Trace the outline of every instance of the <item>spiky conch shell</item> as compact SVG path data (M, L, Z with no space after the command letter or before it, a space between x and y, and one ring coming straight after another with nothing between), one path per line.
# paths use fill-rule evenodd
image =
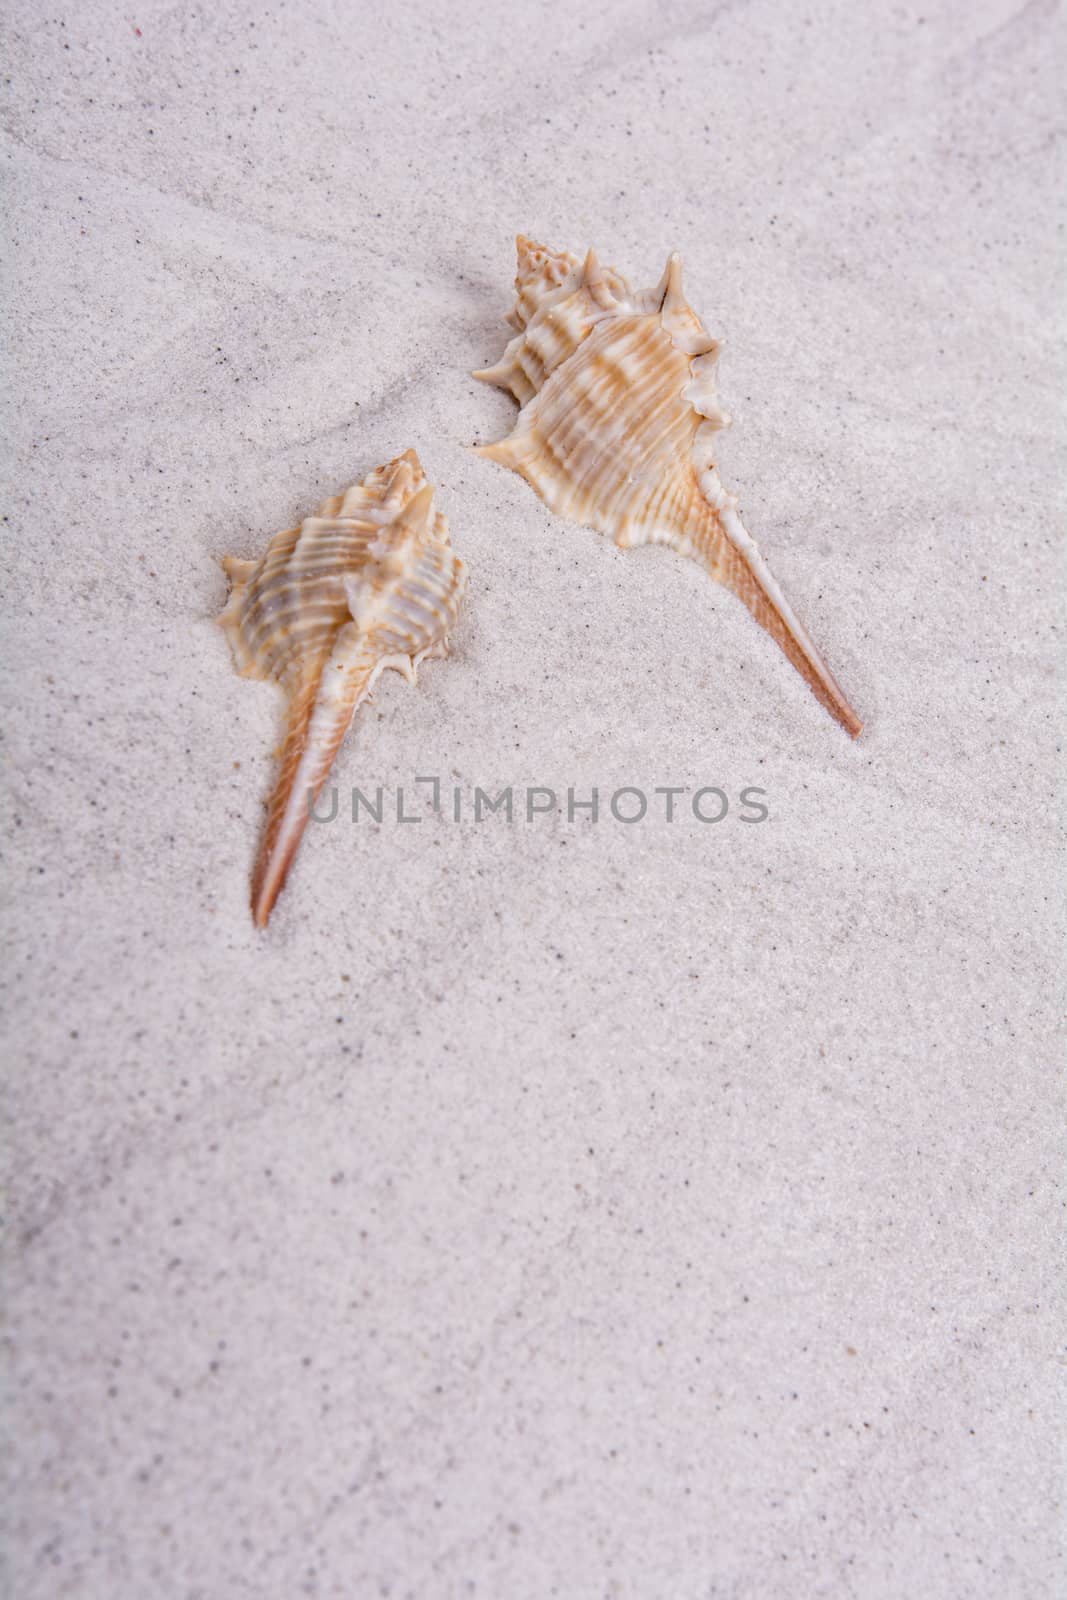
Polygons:
M601 266L591 249L583 262L574 254L550 250L519 235L515 306L507 319L517 331L499 364L474 376L509 390L522 408L512 435L478 452L523 474L553 511L612 536L622 548L661 542L699 561L739 597L787 655L824 707L856 738L863 725L785 598L739 516L737 498L724 489L712 460L713 435L730 421L719 405L714 373L720 349L682 293L680 257L672 255L656 288L635 293L619 271Z
M260 562L223 559L233 587L221 620L241 676L278 680L289 698L286 732L253 879L252 908L256 925L265 926L290 868L313 805L321 791L351 720L384 669L400 670L413 683L420 662L445 653L466 583L466 566L451 548L447 518L433 510L433 495L414 450L409 450L325 504L297 528L275 535Z

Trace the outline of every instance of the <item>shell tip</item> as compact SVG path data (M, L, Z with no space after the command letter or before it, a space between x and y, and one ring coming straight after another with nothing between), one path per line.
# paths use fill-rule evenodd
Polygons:
M687 306L682 287L682 266L680 254L673 251L668 258L664 272L657 288L660 295L660 310L668 312L676 307Z
M506 438L496 442L473 446L474 452L485 459L507 466L513 465L513 452L511 438Z
M255 927L260 930L267 928L272 910L276 899L276 895L268 895L257 885L253 890L251 902L252 919Z
M433 514L434 487L427 482L412 498L403 512L403 521L406 526L411 527L420 532L428 530Z
M605 281L595 249L589 248L582 269L581 284L588 292L596 305L602 309L610 309L613 303L613 297Z

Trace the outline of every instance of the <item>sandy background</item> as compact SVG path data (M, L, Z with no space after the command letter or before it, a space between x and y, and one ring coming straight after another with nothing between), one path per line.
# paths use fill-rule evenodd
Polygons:
M1057 350L1054 151L1064 35L1055 4L639 4L202 6L16 6L4 45L3 166L13 226L3 414L12 484L5 501L8 1115L8 1593L19 1600L226 1600L235 1596L671 1600L824 1596L1043 1599L1056 1593L1055 1394L1064 1332L1054 1304L1061 1110L1053 1094L1057 961L1054 819ZM221 554L258 555L270 535L410 443L419 449L473 576L455 653L411 690L390 674L335 769L340 787L408 784L416 773L472 785L764 787L766 824L450 821L322 826L310 836L267 936L251 928L247 884L281 716L277 692L236 678L220 630ZM518 227L652 281L677 247L692 300L725 341L721 470L789 596L869 726L853 746L738 604L694 566L652 548L631 554L551 516L522 481L466 449L511 428L511 402L467 376L502 350Z

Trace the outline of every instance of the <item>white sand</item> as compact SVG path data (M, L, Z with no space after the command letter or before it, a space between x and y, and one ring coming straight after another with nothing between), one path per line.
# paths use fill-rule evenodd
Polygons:
M1051 1032L1057 994L1053 816L1056 359L1052 137L1063 54L1052 4L678 4L183 6L25 6L6 47L4 167L16 216L5 428L14 469L6 560L11 1134L9 1584L17 1600L227 1600L236 1596L666 1600L1046 1598L1056 1591L1054 1531L1058 1125ZM338 762L341 793L438 773L451 785L763 787L772 813L765 825L435 819L315 828L266 937L251 928L247 885L281 712L276 691L235 677L220 630L221 554L258 555L270 534L410 443L419 448L473 577L453 660L428 666L416 692L391 674ZM465 448L509 429L514 408L467 374L502 351L518 227L652 281L677 247L692 300L724 339L722 472L786 592L869 725L853 746L739 604L692 565L653 549L629 554L549 514L525 483Z

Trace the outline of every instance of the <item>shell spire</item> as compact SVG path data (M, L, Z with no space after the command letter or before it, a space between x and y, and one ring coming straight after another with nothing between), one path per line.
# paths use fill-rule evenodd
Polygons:
M723 488L712 460L712 436L730 421L718 402L715 370L721 347L684 296L680 255L671 254L657 286L636 292L616 269L602 266L592 249L584 258L547 248L519 235L515 306L508 319L517 332L497 365L474 375L510 390L521 408L513 433L478 452L524 475L552 511L611 535L622 548L661 542L699 561L742 600L804 678L821 704L856 738L863 725L785 597L738 514L737 499Z
M259 563L227 559L222 562L233 587L220 621L230 641L237 670L244 676L277 680L288 694L288 713L279 766L253 876L252 909L256 926L265 927L297 852L312 807L319 796L356 711L385 669L400 671L413 683L420 662L445 652L465 586L467 569L451 548L446 517L434 511L434 493L413 450L407 452L324 505L298 528L276 535Z

